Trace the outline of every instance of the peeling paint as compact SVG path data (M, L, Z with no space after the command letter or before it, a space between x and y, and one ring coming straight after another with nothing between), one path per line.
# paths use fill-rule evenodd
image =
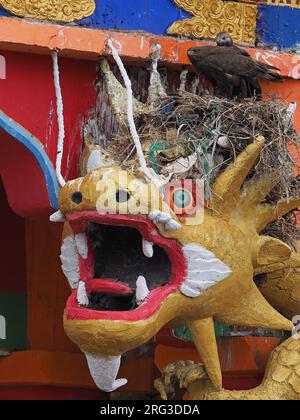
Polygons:
M0 55L0 79L4 80L5 78L6 80L6 60L4 56Z

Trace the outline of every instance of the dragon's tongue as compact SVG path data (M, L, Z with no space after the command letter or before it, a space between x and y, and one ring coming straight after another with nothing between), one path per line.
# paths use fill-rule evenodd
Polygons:
M125 285L112 281L106 280L96 279L89 282L80 281L78 286L77 293L77 301L79 305L84 306L89 306L89 301L88 292L111 293L118 293L121 295L131 294L132 290ZM146 279L142 276L139 276L136 282L136 301L138 305L140 305L145 302L150 292L148 288Z
M131 288L125 284L116 280L106 279L94 279L92 280L88 280L86 283L87 292L90 293L96 292L97 293L110 293L124 295L131 295L133 292Z

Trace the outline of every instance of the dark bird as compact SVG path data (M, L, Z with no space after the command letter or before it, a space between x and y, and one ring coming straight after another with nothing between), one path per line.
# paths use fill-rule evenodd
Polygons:
M254 59L244 50L234 45L231 36L227 33L219 33L216 38L217 46L194 47L188 50L188 55L191 62L212 84L216 89L216 94L230 98L239 97L243 98L255 96L259 97L261 94L261 89L259 79L262 78L276 82L281 82L284 78L274 71L279 69L270 65L258 62Z

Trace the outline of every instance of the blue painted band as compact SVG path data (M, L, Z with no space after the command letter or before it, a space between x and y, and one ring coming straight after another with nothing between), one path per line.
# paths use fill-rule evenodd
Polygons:
M58 209L58 203L59 187L56 176L55 171L52 164L41 143L31 134L1 111L0 112L0 128L29 150L29 151L34 157L38 163L42 172L44 176L49 198L50 204L54 209Z
M1 7L0 8L0 16L11 16L11 14L7 11L5 10Z
M93 15L80 21L75 22L78 24L95 28L109 29L114 30L139 30L158 35L166 35L168 28L176 21L191 17L191 15L175 4L173 0L96 0L96 9Z
M95 12L89 17L75 22L75 24L87 27L112 30L135 31L139 30L158 35L166 35L168 27L176 21L191 17L189 13L177 6L173 0L95 0L96 4ZM257 23L257 32L262 43L268 46L274 45L279 49L294 49L300 42L300 9L294 8L291 4L285 7L268 4L264 5L259 5L259 15ZM10 16L10 14L0 6L0 16Z
M259 5L259 17L257 21L257 31L260 41L267 46L276 46L280 49L295 49L299 48L300 40L300 9L294 8L289 6Z

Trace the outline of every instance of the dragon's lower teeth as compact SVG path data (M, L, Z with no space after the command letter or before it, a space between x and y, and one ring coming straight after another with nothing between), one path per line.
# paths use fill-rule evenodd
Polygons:
M77 301L79 305L84 306L88 306L89 304L89 299L87 294L85 282L81 281L80 281L78 286L77 293Z
M153 243L148 241L144 239L143 238L142 247L144 255L148 258L152 258L153 256Z
M147 298L150 292L147 286L147 284L146 280L143 276L139 276L136 283L136 301L138 305L141 305Z

